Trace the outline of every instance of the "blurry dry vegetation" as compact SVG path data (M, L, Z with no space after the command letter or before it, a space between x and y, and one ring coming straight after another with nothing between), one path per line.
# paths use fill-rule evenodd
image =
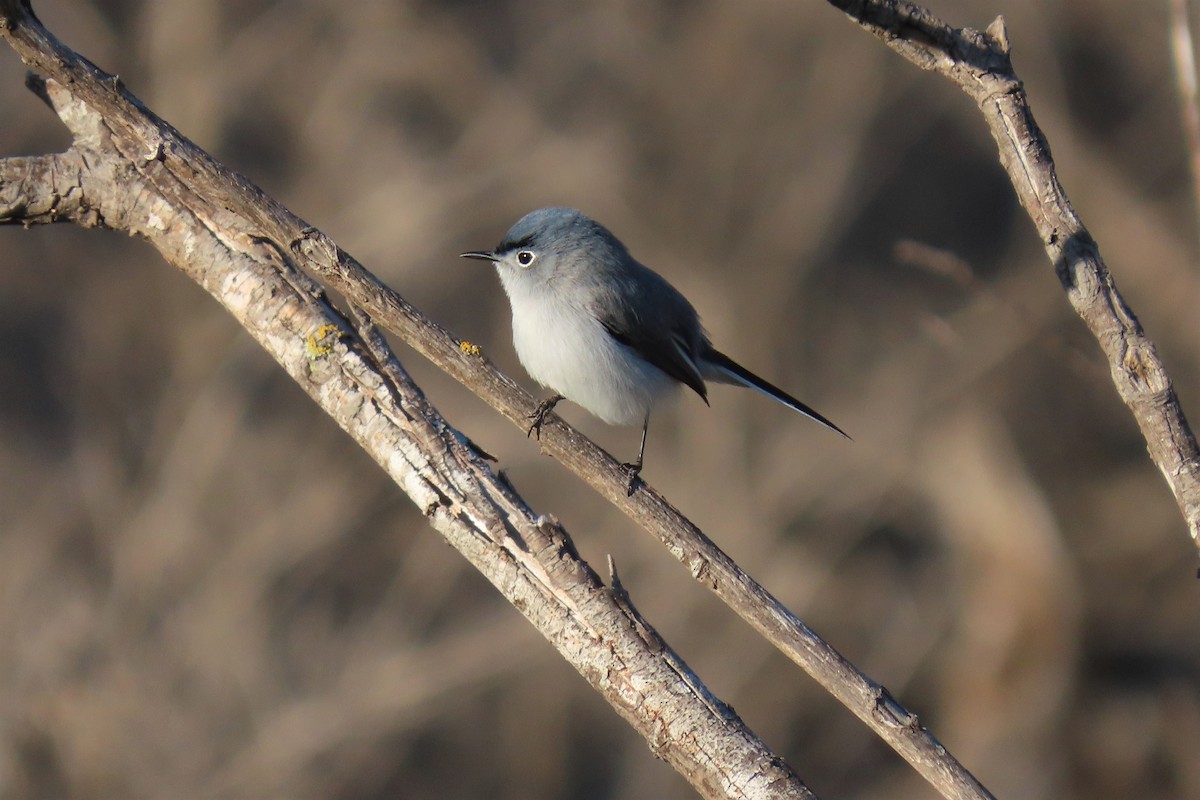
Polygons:
M418 306L523 378L508 340L507 307L494 275L454 254L494 244L515 217L540 204L573 204L598 217L694 300L721 349L810 402L856 437L849 444L752 393L716 388L710 409L690 396L653 421L646 476L781 599L912 710L1000 797L1200 797L1200 649L1195 554L1175 505L1010 190L978 112L946 81L918 71L821 2L231 2L45 2L35 10L66 43L122 78L156 112L327 233ZM399 492L206 295L139 242L65 226L0 234L0 797L587 798L690 797L693 793L427 525ZM1186 409L1200 415L1200 277L1187 171L1160 3L973 0L930 5L953 23L981 26L1005 13L1015 60L1072 198L1170 369ZM494 454L537 509L559 515L593 564L613 553L640 608L711 686L824 797L932 797L932 790L845 710L700 588L657 545L466 391L402 348L400 355L449 420ZM0 53L0 154L45 153L68 143L59 121L23 88L20 62L5 48ZM608 428L569 407L564 414L620 457L633 455L637 431Z

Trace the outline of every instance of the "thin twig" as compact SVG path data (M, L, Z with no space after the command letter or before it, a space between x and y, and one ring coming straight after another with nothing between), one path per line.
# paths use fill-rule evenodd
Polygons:
M1197 216L1196 238L1200 241L1200 108L1194 47L1187 0L1169 0L1169 23L1172 59L1186 144L1190 158L1194 211Z

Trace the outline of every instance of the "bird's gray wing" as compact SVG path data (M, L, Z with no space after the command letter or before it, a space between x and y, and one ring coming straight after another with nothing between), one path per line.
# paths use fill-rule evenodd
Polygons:
M656 274L646 270L655 280L648 281L644 278L630 291L624 291L620 283L610 284L611 291L603 292L589 304L590 310L605 329L616 341L632 349L641 357L671 377L690 387L707 403L707 388L696 362L703 335L695 312L687 300Z

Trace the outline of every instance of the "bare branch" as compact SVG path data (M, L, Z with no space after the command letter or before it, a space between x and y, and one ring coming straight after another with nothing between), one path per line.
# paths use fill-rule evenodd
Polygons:
M626 594L605 588L555 521L535 514L425 399L366 318L353 326L328 303L319 286L296 268L287 249L254 221L276 214L300 223L246 180L228 171L144 108L115 82L52 38L21 3L0 2L0 32L30 62L55 76L44 84L45 95L76 139L65 156L0 162L0 222L27 223L63 220L127 231L147 239L170 261L210 292L344 430L366 450L423 511L433 526L499 589L650 744L653 751L680 771L705 798L808 798L813 796L788 765L764 746L729 707L716 698L633 610Z
M7 158L0 162L0 220L18 222L27 226L62 221L77 221L88 227L98 224L97 220L84 221L84 211L80 206L83 196L80 186L86 167L76 151L60 154Z
M222 166L134 99L117 82L57 42L39 26L22 25L6 37L28 63L67 85L78 98L102 111L132 163L186 159L190 172L185 188L164 181L158 191L184 208L199 198L212 209L238 208L238 225L250 228L258 239L280 249L301 268L311 270L357 306L524 429L536 401L484 358L464 352L460 342L381 282L321 232L309 226L245 179ZM625 489L627 480L617 461L553 415L542 429L541 446L661 541L691 573L861 719L948 798L980 798L992 796L886 689L861 672L802 622L648 485L628 498ZM0 8L12 6L14 0L4 0Z
M1172 490L1195 545L1200 549L1200 451L1157 350L1120 294L1095 241L1077 215L1057 177L1048 144L1034 118L1024 89L1011 63L1007 33L1003 18L999 16L984 33L970 28L954 29L925 9L905 0L828 0L893 49L923 69L935 71L952 80L978 103L997 145L1000 158L1019 199L1033 223L1071 303L1096 338L1106 357L1118 394L1131 411L1147 443L1149 454Z
M1200 101L1198 93L1194 42L1189 17L1187 0L1169 0L1169 31L1177 91L1187 148L1190 156L1194 211L1200 218ZM1200 224L1195 232L1200 237Z

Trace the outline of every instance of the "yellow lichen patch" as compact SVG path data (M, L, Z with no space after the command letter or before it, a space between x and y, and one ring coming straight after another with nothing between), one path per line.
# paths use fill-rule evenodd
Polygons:
M461 351L465 354L472 356L479 356L482 352L480 347L468 341L462 341L459 346Z
M313 334L306 338L306 349L308 357L315 360L326 357L332 353L334 344L341 335L339 327L331 323L321 325Z

